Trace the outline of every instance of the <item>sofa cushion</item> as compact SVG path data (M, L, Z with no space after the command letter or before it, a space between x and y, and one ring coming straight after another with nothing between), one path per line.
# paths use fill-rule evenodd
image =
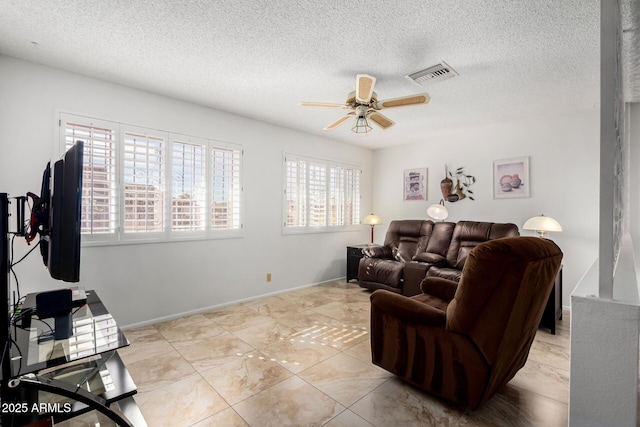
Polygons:
M385 284L396 288L400 288L403 274L404 262L394 260L374 258L365 258L367 257L361 259L359 264L358 279L361 281L375 282Z

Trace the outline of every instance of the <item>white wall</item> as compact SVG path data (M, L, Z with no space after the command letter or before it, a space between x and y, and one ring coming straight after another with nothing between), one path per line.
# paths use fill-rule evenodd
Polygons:
M640 267L640 187L636 184L640 182L640 141L640 103L628 104L629 112L629 126L628 130L629 156L629 164L627 165L628 175L628 188L629 193L628 198L628 231L631 235L634 249L636 266ZM640 272L637 272L639 278Z
M640 312L636 297L634 302L598 298L599 284L599 263L595 262L593 266L579 283L571 296L571 355L569 397L569 425L581 427L600 426L637 426L638 380L638 339ZM633 264L630 253L630 243L626 237L623 241L621 258L627 258L628 264ZM634 276L631 282L627 280L626 284L635 288L638 285ZM635 275L628 270L624 275L630 277Z
M244 146L244 233L242 238L230 239L82 248L81 283L86 289L96 289L121 325L130 325L345 276L346 245L368 241L368 227L352 232L283 236L281 232L282 214L282 158L284 151L361 165L363 172L361 180L362 212L370 211L372 204L372 154L370 150L344 144L103 81L6 57L0 55L0 191L15 196L31 191L39 192L42 171L47 161L58 156L53 147L57 144L57 114L61 111L236 143ZM58 288L65 284L50 279L37 254L33 254L16 268L22 293ZM29 250L22 240L16 240L16 259ZM272 283L266 283L267 272L272 273Z
M563 226L563 232L549 235L563 249L563 305L568 308L570 292L598 256L599 111L594 109L556 117L534 117L526 120L493 124L432 139L419 143L374 151L373 167L374 211L383 218L384 224L376 228L376 241L382 243L388 222L395 219L425 218L428 205L438 202L442 197L439 184L444 177L444 164L451 168L464 167L466 173L475 176L478 181L472 187L476 201L465 199L455 203L445 203L450 213L448 221L471 220L514 223L520 227L529 217L543 213L556 219ZM530 155L530 198L494 200L492 182L494 160ZM428 167L428 201L402 201L402 182L404 169ZM534 233L521 230L521 234L528 235Z
M639 270L639 236L638 224L640 200L637 185L639 174L637 166L640 160L640 109L637 104L631 104L625 134L628 151L624 156L629 162L624 166L626 177L624 216L623 221L625 230L621 240L620 251L614 271L613 282L613 299L600 296L601 287L600 262L594 263L594 268L581 280L571 296L571 358L569 416L571 426L636 425L638 417L638 340L640 327ZM614 174L614 166L612 162L601 167L608 167L607 174ZM613 138L603 138L603 144L611 142Z

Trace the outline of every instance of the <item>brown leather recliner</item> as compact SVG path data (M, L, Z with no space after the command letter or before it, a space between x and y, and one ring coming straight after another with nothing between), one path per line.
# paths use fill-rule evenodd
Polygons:
M390 223L383 246L374 246L363 250L364 257L359 261L358 278L360 286L371 290L384 289L410 296L420 294L420 283L427 275L447 278L459 282L461 272L468 254L476 245L488 240L519 235L518 228L515 224L471 221L445 222L434 223L429 220L395 220Z
M470 252L459 283L438 277L426 277L422 283L422 294L410 298L383 290L376 290L371 296L371 346L373 363L417 386L468 409L474 410L490 398L524 366L562 259L562 252L552 241L535 237L511 237L483 242Z
M360 261L358 279L361 286L371 289L385 289L400 292L402 288L404 267L406 262L411 261L417 254L425 251L434 223L428 220L397 220L390 223L385 237L384 246L374 246L363 250L364 257Z

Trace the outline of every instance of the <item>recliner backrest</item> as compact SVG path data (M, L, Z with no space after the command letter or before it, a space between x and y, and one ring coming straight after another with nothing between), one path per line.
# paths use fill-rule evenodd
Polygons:
M497 224L489 222L461 221L456 223L446 257L447 263L452 267L460 270L464 267L467 257L472 250L479 244L496 238L518 236L519 234L518 227L514 224L509 223L503 224Z
M396 259L404 261L410 261L417 252L426 248L433 226L433 222L429 220L395 220L390 223L385 238L384 245L392 248Z
M489 238L491 240L499 238L510 237L515 237L520 235L518 227L514 224L510 223L493 223L491 227Z
M425 251L431 253L437 254L443 257L447 256L448 251L456 224L452 222L438 222L433 224L433 229L429 238Z
M476 247L469 255L453 300L448 305L446 315L446 327L449 331L465 335L472 340L492 368L493 373L489 388L511 378L525 362L562 260L562 251L551 240L534 237L514 237L488 241Z

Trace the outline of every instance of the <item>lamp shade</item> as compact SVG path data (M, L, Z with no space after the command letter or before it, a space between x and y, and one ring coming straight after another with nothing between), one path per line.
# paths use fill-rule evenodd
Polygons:
M449 216L448 209L444 205L444 200L441 200L438 204L434 204L428 207L427 211L427 215L431 218L435 220L439 220L443 221Z
M372 213L373 214L368 215L362 220L362 224L371 225L378 225L382 223L381 218L378 216Z
M358 117L357 117L351 130L355 133L359 135L367 135L372 129L372 128L369 124L366 117L364 116L360 116Z
M545 215L541 214L541 215L530 218L524 223L523 228L525 230L532 230L537 232L540 237L544 237L547 232L561 232L562 228L558 222L554 219Z

